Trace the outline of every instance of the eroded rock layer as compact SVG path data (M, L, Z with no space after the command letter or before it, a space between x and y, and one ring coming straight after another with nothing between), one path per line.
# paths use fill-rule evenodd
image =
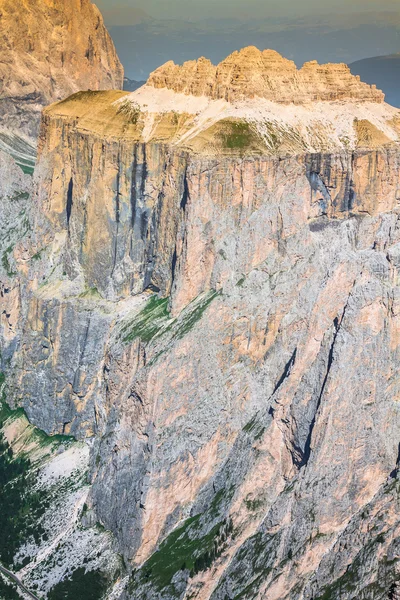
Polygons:
M320 65L315 61L307 62L299 71L294 62L284 58L274 50L261 51L253 46L233 53L215 67L208 59L202 58L196 61L189 61L180 66L170 61L152 73L147 84L156 88L167 88L176 92L231 101L247 98L258 97L280 103L294 103L299 104L308 102L352 99L358 101L369 101L381 103L384 101L384 94L374 86L361 82L360 77L352 75L348 66L344 64L330 64Z

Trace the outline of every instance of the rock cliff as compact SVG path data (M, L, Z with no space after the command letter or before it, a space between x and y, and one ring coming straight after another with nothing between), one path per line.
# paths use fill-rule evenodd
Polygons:
M278 52L271 50L261 51L253 46L235 52L215 67L208 59L201 58L197 61L189 61L178 67L171 60L151 74L148 84L156 88L167 88L182 93L232 101L240 99L258 97L280 103L294 103L298 104L311 101L352 99L360 101L384 102L384 94L373 85L362 83L360 77L352 75L348 66L344 64L332 64L320 65L315 61L307 62L299 71L293 61L285 59Z
M99 9L89 0L19 0L17 4L12 0L0 0L0 35L2 42L0 52L0 114L2 134L0 139L9 138L11 132L20 136L24 142L34 142L38 132L41 111L44 106L82 89L104 89L123 88L123 70L110 37L105 27Z
M7 288L2 291L3 308L1 362L7 376L7 395L13 406L23 406L32 422L50 434L72 435L90 445L87 528L97 521L111 532L124 561L108 598L126 600L196 599L383 600L397 595L400 576L399 468L400 244L400 177L399 112L382 102L380 95L359 85L360 95L339 99L321 96L314 102L279 104L267 98L215 98L181 90L153 88L153 76L145 87L129 95L123 92L79 93L44 110L33 206L26 231L7 250Z

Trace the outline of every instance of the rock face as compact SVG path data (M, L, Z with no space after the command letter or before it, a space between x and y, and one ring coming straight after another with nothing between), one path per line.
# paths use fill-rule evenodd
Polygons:
M38 132L40 112L44 106L82 89L104 89L123 88L123 71L110 36L106 30L99 9L88 0L19 0L17 4L12 0L0 0L0 36L2 40L0 52L0 116L3 128L22 134L34 141Z
M25 174L22 170L15 162L10 155L0 150L0 197L11 198L19 194L29 194L32 184L31 177Z
M49 433L71 434L90 443L90 490L87 505L92 517L114 533L125 570L108 598L126 600L196 599L383 600L396 596L400 577L399 463L400 253L400 158L397 111L378 101L322 100L310 106L278 105L264 99L214 100L147 86L130 95L122 92L81 93L44 111L34 201L29 230L7 255L11 269L8 288L18 290L18 325L2 336L1 358L13 404L23 406L32 422Z
M307 62L299 71L293 61L287 60L274 50L261 51L254 47L248 47L229 56L216 67L207 59L201 58L197 61L189 61L178 67L171 60L151 74L148 84L156 88L166 88L183 93L231 101L247 98L258 97L280 103L294 103L298 104L315 101L326 101L350 99L361 101L370 101L380 103L384 102L384 94L373 85L363 84L358 76L353 76L348 66L344 64L332 64L320 65L315 61Z

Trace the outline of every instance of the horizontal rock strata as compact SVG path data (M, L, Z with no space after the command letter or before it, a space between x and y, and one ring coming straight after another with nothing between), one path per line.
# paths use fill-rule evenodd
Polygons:
M361 82L359 77L352 75L348 66L344 64L330 64L320 65L315 61L307 62L299 71L293 61L285 59L278 52L271 50L261 51L254 47L248 47L229 56L215 67L208 59L202 58L196 61L189 61L180 66L170 61L152 73L147 84L156 88L166 88L182 93L209 97L213 99L224 99L230 102L240 99L258 97L281 103L294 103L298 104L316 101L330 101L350 99L362 102L369 101L380 103L384 102L384 93L374 87Z

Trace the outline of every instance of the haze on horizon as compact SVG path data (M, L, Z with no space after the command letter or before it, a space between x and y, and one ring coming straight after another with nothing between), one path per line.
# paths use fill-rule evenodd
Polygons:
M274 0L168 0L146 0L146 2L138 0L94 0L105 15L106 22L110 25L124 25L135 24L142 17L146 15L156 19L171 19L186 20L215 19L223 18L228 19L283 18L283 19L304 17L308 15L335 15L357 13L367 13L373 11L399 11L399 0L393 0L341 0L324 0L304 0L300 3L296 0L282 0L278 3Z
M182 65L184 61L206 56L216 65L232 52L249 45L276 50L287 58L294 60L299 67L305 62L314 59L321 63L334 62L345 62L368 82L376 84L384 90L392 103L400 106L400 94L398 90L398 78L393 61L380 62L373 58L397 55L400 51L400 0L302 0L217 0L108 0L94 0L102 11L128 78L143 82L155 68L170 60ZM359 64L366 59L373 59L373 63Z

